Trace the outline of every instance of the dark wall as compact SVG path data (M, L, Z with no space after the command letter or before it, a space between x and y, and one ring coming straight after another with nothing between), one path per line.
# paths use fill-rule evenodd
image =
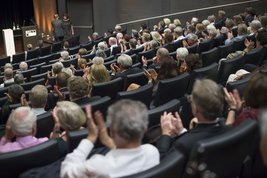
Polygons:
M88 13L93 12L92 20L90 16L80 16L81 18L77 22L81 21L85 22L86 20L89 25L91 21L93 22L93 29L101 34L103 34L107 29L112 28L117 24L118 24L134 20L136 20L173 13L191 10L200 8L204 8L212 6L216 6L230 3L243 2L248 0L223 0L225 1L219 0L133 0L88 0L90 1L82 0L66 0L72 5L67 7L74 9L76 4L80 3L84 3L83 6L79 6L80 8L72 12L83 13ZM214 9L202 11L193 12L176 16L172 16L171 18L178 18L184 23L192 17L196 16L202 19L206 18L208 15L215 14L220 8L226 11L228 16L231 17L236 14L243 12L245 8L251 6L255 8L260 13L266 11L267 4L267 0L261 0L259 1L240 5L225 7ZM155 24L163 18L159 18L154 20L147 20L143 22L147 23L151 27ZM134 28L138 29L141 22L136 23L127 25L127 29L131 29ZM77 20L72 19L73 23ZM87 9L83 8L87 6Z

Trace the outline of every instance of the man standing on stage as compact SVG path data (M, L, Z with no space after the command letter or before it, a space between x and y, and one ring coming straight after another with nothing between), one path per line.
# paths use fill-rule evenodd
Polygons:
M55 41L62 41L64 37L64 35L62 25L62 20L59 19L59 15L57 14L54 15L54 20L52 22L53 32L54 38L55 36Z

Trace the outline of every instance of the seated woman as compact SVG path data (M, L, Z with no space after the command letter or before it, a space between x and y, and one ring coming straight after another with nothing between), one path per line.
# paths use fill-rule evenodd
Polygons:
M228 104L229 109L228 110L228 114L226 122L226 124L233 124L234 127L236 127L240 124L245 120L250 118L251 119L256 120L258 119L258 115L259 109L263 108L267 106L267 97L266 93L267 89L267 77L265 74L261 73L255 73L249 81L245 89L244 94L244 101L242 101L237 90L233 90L233 92L229 93L226 88L224 88L225 96L225 98Z
M202 66L202 61L198 54L188 54L185 59L186 60L180 60L180 66L179 70L180 74L188 72L189 73L190 73L195 69L201 68Z
M68 131L72 131L79 130L84 125L86 121L86 117L83 111L80 106L75 103L68 101L62 101L57 103L56 107L53 110L52 115L54 119L54 123L55 123L53 132L51 133L50 138L60 138L65 141L67 141L67 133Z
M162 80L172 78L177 76L178 74L177 66L177 62L172 58L169 56L165 56L161 58L162 63L158 73L153 69L145 70L144 73L148 79L149 81L147 82L152 83L153 83L154 87L153 90L153 94L155 94L157 90L159 81Z

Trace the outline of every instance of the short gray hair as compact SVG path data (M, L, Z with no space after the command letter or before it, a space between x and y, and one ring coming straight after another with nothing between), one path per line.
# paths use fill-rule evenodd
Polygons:
M30 135L32 134L32 130L34 126L35 123L36 125L36 118L37 120L36 114L32 111L30 107L19 107L12 112L9 118L10 125L12 129L12 130L16 136L25 136Z
M52 69L54 74L57 74L61 72L64 67L62 63L61 62L57 62L53 64L52 65Z
M183 47L181 47L177 49L176 52L176 56L180 59L185 60L186 56L188 56L189 52L187 48Z
M66 60L70 59L69 54L69 52L67 51L62 51L60 54L62 58L62 59Z
M31 103L32 107L35 108L44 108L46 104L48 95L48 92L46 87L42 85L37 85L35 86L31 89L31 91L29 96Z
M117 63L123 67L123 68L127 68L126 69L131 67L133 62L132 63L132 59L129 55L125 54L122 54L118 57L117 62Z
M250 23L250 27L255 30L258 31L262 26L260 21L258 20L254 20Z
M213 81L209 79L200 79L202 80L197 79L194 84L193 86L192 97L192 103L206 119L210 120L214 120L218 117L219 117L223 110L224 99L222 90L221 89L218 84Z
M104 64L104 59L101 57L95 57L92 59L92 63L95 64Z
M145 105L139 101L135 101L127 99L123 99L110 106L108 109L107 116L107 122L111 127L111 129L115 131L120 137L126 140L133 141L141 141L146 130L148 125L148 113L147 109Z
M27 63L23 61L24 62L20 62L19 66L20 70L24 70L23 71L28 69L28 64Z

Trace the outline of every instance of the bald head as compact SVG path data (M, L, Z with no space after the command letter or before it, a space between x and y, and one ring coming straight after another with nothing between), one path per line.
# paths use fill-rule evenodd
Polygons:
M21 62L19 65L20 70L24 71L27 70L28 70L28 64L25 62Z

